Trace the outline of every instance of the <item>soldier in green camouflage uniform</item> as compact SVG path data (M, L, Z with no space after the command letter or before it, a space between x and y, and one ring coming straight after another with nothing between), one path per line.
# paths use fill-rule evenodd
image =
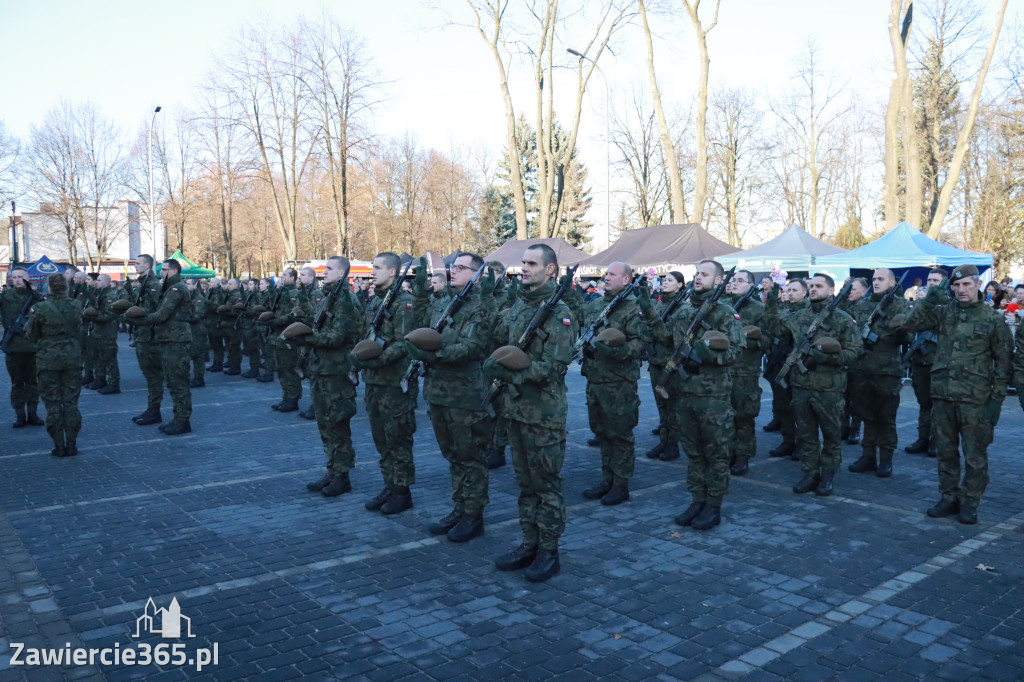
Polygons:
M989 480L987 450L991 442L1010 380L1013 340L1001 314L979 300L980 283L977 268L971 264L954 269L951 279L955 301L949 303L944 285L930 287L924 299L918 302L906 320L905 329L918 332L932 329L938 336L936 356L931 379L931 393L933 401L933 435L936 439L940 501L927 511L928 516L938 518L956 514L961 524L977 523L977 508ZM960 482L960 447L963 447L964 477Z
M410 486L416 482L412 448L416 424L412 397L405 394L399 383L410 361L402 340L410 332L419 327L412 295L401 290L392 299L375 334L383 347L383 353L375 359L362 361L352 357L362 375L365 386L364 398L374 443L380 456L380 467L385 487L364 505L367 510L395 515L412 507ZM394 283L402 262L393 252L382 252L374 258L372 269L376 294L367 305L364 315L369 326ZM418 277L426 277L425 269L418 268Z
M679 431L675 419L675 412L671 405L674 399L671 395L667 399L653 389L662 384L666 365L674 349L667 335L662 335L662 341L652 338L648 351L648 366L651 384L659 417L658 434L660 443L646 453L647 458L670 461L679 458ZM660 301L654 305L652 314L644 313L644 319L649 328L664 316L666 310L678 296L682 296L685 283L683 275L676 270L667 274L663 281L660 296ZM674 305L677 309L682 301ZM638 297L637 301L642 301L643 297Z
M196 278L190 278L185 281L189 292L191 306L189 322L192 339L190 346L190 355L192 367L192 377L190 383L190 388L205 387L205 378L206 360L209 353L209 346L207 328L205 323L206 315L206 301Z
M604 506L617 505L629 500L629 481L633 474L635 464L634 431L639 417L638 381L640 374L640 360L651 338L635 298L621 299L605 319L604 327L619 330L626 338L624 345L614 347L602 341L584 347L581 373L587 380L586 395L590 427L600 443L601 461L601 480L582 494L587 499L600 499ZM613 299L632 282L633 271L626 263L617 262L609 264L605 277L605 293L603 298L582 305L581 328L596 320Z
M931 436L932 419L931 374L937 348L937 338L933 332L926 331L916 334L912 346L917 345L908 358L911 370L912 387L919 406L918 425L918 437L915 442L904 448L905 452L912 454L926 453L934 458L935 452ZM916 299L922 299L926 294L928 287L939 286L947 274L940 268L934 268L927 276L926 286L918 287Z
M36 348L34 343L26 337L23 330L11 336L5 351L6 367L11 380L10 400L16 414L15 428L21 428L28 424L42 426L43 422L37 415L39 396L36 378ZM30 300L43 299L30 288L28 272L22 268L15 268L9 272L10 288L0 291L0 313L5 331L10 330L24 311L31 307ZM67 292L66 281L63 289Z
M245 294L239 279L234 277L227 280L224 287L224 299L217 309L220 318L219 327L224 339L227 358L223 368L224 375L241 375L242 347L242 328L239 314L244 316L245 304Z
M485 388L481 367L483 360L491 353L493 321L481 302L482 295L490 297L490 290L482 292L478 284L469 293L464 303L442 331L442 348L435 352L422 350L406 340L406 349L413 361L425 362L423 389L436 439L442 454L449 463L452 491L453 510L429 529L433 535L446 535L451 542L465 542L484 533L483 511L488 503L488 472L484 453L490 434L490 423L482 406ZM434 328L448 310L452 295L436 296L418 286L415 291L415 309L429 310L429 319L422 319ZM474 277L484 260L476 254L462 253L451 266L453 289L460 292ZM493 288L494 275L491 271L489 282ZM425 268L426 260L421 258L421 265Z
M162 286L156 310L137 321L138 326L152 329L152 337L161 365L161 369L173 402L173 420L160 426L160 430L168 435L177 435L191 431L190 418L192 410L191 391L189 385L189 367L191 360L190 346L192 341L190 328L191 310L191 299L180 275L181 267L177 260L169 259L162 263Z
M83 370L82 383L84 388L95 390L105 385L101 383L97 375L97 365L99 361L99 350L97 340L92 336L93 326L90 320L83 320L82 329L82 348ZM98 278L97 273L89 273L85 278L79 294L76 299L84 310L91 308L96 309L97 286Z
M731 402L734 412L734 438L731 444L730 462L732 475L745 475L748 470L748 462L755 456L757 447L755 421L760 412L762 390L760 384L761 361L770 339L769 335L763 333L764 321L764 305L753 293L738 310L746 341L746 348L737 361L729 370L732 379ZM742 297L754 286L753 274L745 269L736 272L730 283L731 302L734 308Z
M209 285L204 295L206 302L205 324L207 331L207 337L212 353L211 363L206 369L210 372L223 372L224 346L224 335L220 325L220 315L218 311L219 307L224 304L226 295L221 278L214 277L210 281Z
M833 493L834 478L841 464L841 434L847 376L844 366L856 358L861 348L860 337L852 318L837 307L822 322L811 341L811 352L801 359L806 372L795 365L784 379L792 385L792 406L795 417L797 445L801 454L802 479L792 489L799 494L813 491L820 496L827 496ZM794 344L805 336L811 325L835 294L835 281L823 272L812 277L809 287L809 306L786 316L779 315L777 289L770 290L764 322L771 333Z
M297 319L311 325L314 317L325 295L323 289L317 284L316 273L314 267L306 266L299 271L299 289L301 290L303 303L301 307L305 313ZM315 406L312 401L307 409L299 411L299 416L306 419L315 420Z
M76 441L82 422L78 401L81 390L80 372L82 364L81 347L82 308L80 302L69 299L66 280L62 274L53 274L48 278L49 298L34 305L25 328L26 339L36 344L36 362L39 390L47 410L46 428L54 443L53 455L60 457L73 456L78 453Z
M497 380L507 385L496 407L506 419L515 476L520 489L519 514L523 543L496 561L497 569L504 571L526 568L525 578L532 581L545 581L560 570L558 543L566 524L566 512L562 490L561 471L565 455L567 403L565 377L573 352L573 341L579 331L569 306L560 301L540 332L524 350L530 361L529 367L516 371L506 369L488 357L482 369L487 380ZM495 338L514 345L536 313L554 293L558 267L556 253L546 245L538 244L526 249L522 262L522 284L512 308L495 323Z
M790 386L783 387L774 382L775 375L782 366L792 347L788 338L781 339L775 336L764 375L772 383L773 393L773 412L778 421L778 429L783 439L781 443L769 453L771 457L790 457L795 460L799 460L799 454L796 449L796 423L792 405L792 390ZM803 280L797 279L787 283L783 292L784 299L780 300L780 317L785 318L809 307L807 284Z
M270 327L270 340L274 347L275 365L282 391L282 401L270 406L273 410L281 412L290 412L299 410L298 403L302 396L302 383L295 370L299 351L290 343L279 340L280 334L290 324L298 320L296 309L301 312L301 303L305 299L297 285L298 272L292 268L288 268L282 273L281 282L274 296L275 307L269 311L272 315L268 323Z
M856 412L853 408L853 384L847 381L845 406L841 436L848 444L855 445L860 444L862 423L860 417L856 416ZM848 314L853 318L853 306L868 293L870 285L865 278L853 278L850 293L846 301L840 303L839 308Z
M674 520L680 525L706 531L720 523L720 509L729 485L729 454L733 431L734 412L731 405L732 382L730 370L746 347L739 317L728 304L718 300L705 319L705 333L718 332L728 340L727 348L716 350L699 335L691 340L693 353L683 364L690 376L685 381L677 370L666 379L674 385L670 394L679 397L673 403L683 448L688 457L687 487L692 496L692 504ZM717 261L703 261L698 265L694 280L694 293L665 324L654 323L652 330L656 339L665 342L670 334L672 343L676 348L684 340L686 332L696 314L724 278L724 270Z
M236 317L240 330L242 353L249 360L249 369L241 375L245 379L253 379L259 376L261 363L259 345L257 335L263 331L263 327L257 327L254 320L258 313L253 309L259 302L258 280L250 279L244 284L243 308L239 313L240 317Z
M847 468L854 473L875 472L879 478L891 477L893 454L897 446L896 415L899 406L901 383L904 372L902 366L901 347L908 337L902 330L892 328L889 321L898 316L905 316L909 308L898 287L896 293L871 325L871 331L879 336L876 343L864 343L860 356L851 363L849 370L854 413L863 420L862 456ZM895 275L890 269L877 269L872 278L873 294L860 299L853 307L851 314L859 327L863 327L887 291L897 286Z
M147 410L131 419L136 425L145 426L162 422L160 411L164 390L164 379L159 350L153 340L153 328L149 325L140 325L128 320L133 326L138 362L147 384ZM160 299L161 283L153 269L154 261L148 254L141 254L136 258L135 265L138 276L132 301L135 306L142 307L148 314L156 311Z
M93 302L96 313L90 322L91 326L90 338L94 344L96 356L95 365L95 381L88 388L97 389L99 394L108 395L120 393L120 376L117 356L118 348L117 344L119 316L110 307L113 302L125 298L124 294L112 287L109 275L100 274L96 281L96 292Z
M356 390L349 376L352 371L350 352L353 346L365 333L360 304L342 276L350 268L347 259L332 256L325 265L324 294L313 313L314 317L327 305L326 320L321 330L313 328L312 334L294 338L309 358L304 370L310 379L310 389L315 411L315 416L327 459L325 476L306 486L312 492L319 492L326 497L334 497L351 491L349 472L355 465L355 453L351 435L350 420L356 413Z
M269 336L270 332L269 326L259 321L259 317L265 312L270 310L276 299L277 289L273 279L268 277L260 280L260 291L258 304L259 308L255 318L254 323L262 357L262 363L257 381L263 383L272 383L276 365L276 361L273 340Z
M485 454L488 469L495 469L506 465L506 451L508 444L507 423L503 416L497 414L490 422L491 434ZM492 326L497 320L499 315L508 311L514 302L518 283L518 279L514 277L506 283L506 279L502 276L496 283L495 288L490 297L484 298L482 302L491 314ZM504 265L498 261L489 261L488 266L494 273L503 273L506 269ZM491 331L492 351L505 342L495 339L493 327Z

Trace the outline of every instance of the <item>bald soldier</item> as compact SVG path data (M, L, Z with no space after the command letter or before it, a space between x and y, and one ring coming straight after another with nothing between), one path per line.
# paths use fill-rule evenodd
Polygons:
M82 317L91 325L89 334L94 346L94 369L95 381L87 387L98 390L99 394L108 395L120 393L120 376L117 355L118 348L117 344L119 316L110 308L113 302L124 299L124 294L111 286L110 275L100 274L96 279L92 313L87 308Z
M792 347L792 340L788 335L783 338L776 336L769 354L769 360L764 375L773 385L773 409L783 441L769 452L772 458L787 457L799 461L800 457L796 450L796 422L792 404L792 389L790 385L783 387L774 383L775 375L784 363ZM786 284L780 297L779 318L783 321L809 307L810 303L808 297L809 289L807 283L801 279L795 279Z

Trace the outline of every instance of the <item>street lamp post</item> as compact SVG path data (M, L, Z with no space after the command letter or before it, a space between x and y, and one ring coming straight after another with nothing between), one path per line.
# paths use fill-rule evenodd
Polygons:
M605 89L605 136L606 158L606 190L605 194L606 222L606 247L611 245L610 232L610 203L611 199L610 176L610 90L608 81L602 69L598 66L594 60L580 52L572 48L568 48L567 52L583 60L590 61L597 70L602 79Z
M153 169L152 148L153 130L155 123L155 115L161 111L162 106L156 106L152 116L149 128L148 141L148 180L149 202L150 225L152 240L152 258L157 259L157 243L154 202L153 185Z

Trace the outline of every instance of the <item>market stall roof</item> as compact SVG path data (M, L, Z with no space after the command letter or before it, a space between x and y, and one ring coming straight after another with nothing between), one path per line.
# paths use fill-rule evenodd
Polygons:
M30 265L25 266L29 277L30 282L38 282L45 281L50 274L62 273L67 269L63 266L50 260L47 256L43 255L36 261Z
M856 249L816 259L815 266L819 271L831 268L862 269L948 266L953 267L964 264L974 264L980 269L992 267L994 260L992 254L963 250L931 239L909 223L904 221L875 241Z
M185 257L180 250L176 250L169 258L177 260L182 266L182 271L181 276L184 278L211 278L217 275L213 270L199 266ZM157 263L156 271L159 276L162 267L162 263Z
M580 274L586 276L598 275L613 262L624 262L638 270L654 269L658 274L665 274L672 270L698 263L706 259L715 259L726 254L736 252L737 248L713 236L697 223L663 225L624 231L613 245L581 262Z
M770 271L775 267L788 271L808 271L821 257L845 252L846 250L816 238L794 223L775 238L746 250L722 256L717 259L727 268L734 266L758 272Z
M522 240L511 240L506 242L494 252L486 256L487 261L496 260L509 267L510 270L515 271L521 266L523 254L531 245L544 244L553 249L558 258L559 265L564 267L574 265L589 257L586 253L577 248L562 238L537 238Z

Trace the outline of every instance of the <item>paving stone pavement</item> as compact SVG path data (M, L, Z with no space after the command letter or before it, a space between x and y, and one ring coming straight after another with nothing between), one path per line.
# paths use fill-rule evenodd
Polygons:
M102 396L83 389L80 456L57 461L43 428L13 429L5 412L0 441L0 682L25 679L408 680L1024 680L1024 568L1023 417L1016 398L1007 399L990 456L991 478L976 527L926 518L923 511L938 498L934 459L898 453L893 479L841 472L833 498L794 495L789 488L800 475L797 463L766 457L779 436L758 431L758 454L747 477L733 478L720 527L704 534L675 526L671 518L687 505L684 458L668 463L644 459L657 420L648 382L644 381L631 502L611 509L581 498L599 475L599 452L589 447L583 380L575 367L568 376L571 404L564 478L569 514L560 574L542 586L494 569L492 559L520 541L511 466L492 472L486 536L461 546L429 535L426 527L449 510L449 479L422 403L417 415L415 508L394 518L364 511L362 502L381 488L377 462L363 408L352 423L358 458L353 493L329 500L304 490L322 472L323 456L314 423L269 409L280 387L212 373L194 394L193 434L171 438L128 421L144 408L145 388L132 351L121 338L122 395ZM133 649L183 643L187 660L201 648L217 647L218 662L199 671L188 665L16 665L12 643L30 648ZM171 640L135 630L150 597L159 609L177 599L194 637ZM898 418L901 447L915 438L917 407L908 384ZM758 427L770 419L770 393L766 390ZM843 446L847 462L860 454L855 446ZM10 390L5 372L0 393Z

